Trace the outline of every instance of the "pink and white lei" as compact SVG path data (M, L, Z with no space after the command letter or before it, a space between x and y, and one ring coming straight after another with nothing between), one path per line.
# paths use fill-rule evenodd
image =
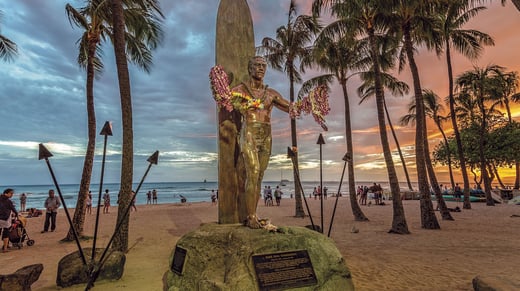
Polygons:
M327 132L328 129L325 123L325 117L330 111L328 100L328 91L326 86L320 85L311 91L307 97L290 104L289 112L290 118L296 118L300 116L302 111L306 114L312 114L316 122ZM219 108L224 108L230 113L233 109L234 100L242 95L233 94L229 86L229 78L222 66L217 65L211 68L209 76L213 96ZM250 107L261 108L263 107L253 102L248 102L254 104ZM248 100L247 95L241 98Z

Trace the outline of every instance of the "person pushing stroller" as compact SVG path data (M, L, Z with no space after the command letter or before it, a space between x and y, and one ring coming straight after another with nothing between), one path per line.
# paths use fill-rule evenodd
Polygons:
M13 213L18 218L18 213L16 210L14 205L10 199L14 194L14 190L10 188L4 190L3 195L0 195L0 228L1 236L3 243L2 252L4 253L8 252L9 237L10 229L12 222L12 217Z

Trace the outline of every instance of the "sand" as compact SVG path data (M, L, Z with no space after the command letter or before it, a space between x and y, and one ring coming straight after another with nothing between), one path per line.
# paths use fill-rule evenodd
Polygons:
M518 267L520 263L520 218L510 216L520 214L520 206L501 204L491 207L481 203L472 203L472 209L452 214L456 221L442 221L438 214L441 230L426 230L421 228L419 201L403 201L410 235L389 234L392 217L392 206L361 206L370 222L354 222L348 199L343 197L338 200L338 206L331 235L351 271L356 290L472 290L471 280L477 275L496 276L505 276L519 282L520 274ZM117 281L98 281L93 290L163 290L163 277L168 267L168 259L178 239L184 234L204 223L217 222L217 207L208 202L201 203L146 205L140 205L137 212L131 212L129 247L123 278ZM60 209L57 232L41 233L44 217L28 219L27 231L36 244L0 254L0 274L9 274L28 264L43 263L44 269L39 280L33 284L33 290L59 290L55 283L58 261L67 254L77 250L75 242L59 243L68 229L65 213ZM274 225L295 225L302 226L310 224L309 218L294 218L294 199L283 199L280 207L265 207L261 201L257 213L262 217L270 217ZM117 212L113 206L110 214L100 214L100 226L97 247L105 246L114 228ZM329 197L324 203L324 224L326 235L335 200ZM320 224L320 201L312 199L309 203L315 224ZM92 235L95 223L95 214L87 215L84 235ZM64 290L84 290L85 285L77 285ZM82 247L92 247L92 241L82 241ZM448 202L448 207L455 207L455 202ZM352 226L360 230L352 234Z

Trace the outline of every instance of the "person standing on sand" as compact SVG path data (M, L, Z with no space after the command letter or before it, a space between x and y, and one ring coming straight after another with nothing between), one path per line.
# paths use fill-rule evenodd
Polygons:
M147 193L147 205L150 204L152 204L152 193L153 192L149 191Z
M18 214L12 201L10 200L14 194L14 190L10 188L4 190L3 195L0 195L0 230L1 234L0 235L2 239L3 243L2 251L5 253L8 252L9 236L9 229L11 226L12 214L14 213L17 218Z
M49 232L48 231L50 226L51 233L52 232L54 232L56 228L56 221L57 211L61 204L59 200L55 195L54 189L50 189L48 193L48 197L45 201L44 206L46 209L46 216L44 224L44 228L41 233Z
M280 186L276 186L276 188L274 194L277 206L280 206L282 195L283 193L279 187Z
M104 215L105 213L107 214L109 213L110 201L110 196L109 191L110 190L106 189L104 195L103 194L104 206L103 211Z
M132 210L137 211L136 204L135 206L136 200L136 195L135 191L132 191L132 198L130 211L131 210L134 209Z
M24 193L22 193L20 197L20 206L21 212L25 212L26 211L26 207L27 195Z
M92 208L92 198L91 191L89 191L89 192L86 199L86 213L91 214Z
M215 191L216 190L212 189L211 194L211 199L212 205L216 205L217 197L215 193Z
M157 204L157 193L156 189L153 189L152 194L153 204Z

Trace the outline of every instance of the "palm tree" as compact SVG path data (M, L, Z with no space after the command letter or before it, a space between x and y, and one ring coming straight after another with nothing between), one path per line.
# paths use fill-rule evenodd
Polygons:
M436 229L440 228L432 204L428 182L428 176L427 161L429 154L426 133L426 123L425 112L419 73L414 54L417 45L425 44L429 48L433 46L431 41L436 39L432 35L432 19L428 16L431 10L431 5L430 1L417 0L415 1L397 1L393 15L392 28L397 37L401 38L404 52L400 54L400 64L403 65L407 61L412 75L415 101L416 125L415 148L418 185L421 196L420 204L421 212L421 223L423 228L430 229ZM431 185L435 188L439 185Z
M470 187L461 137L456 118L454 90L453 72L451 56L451 48L453 47L456 51L472 60L477 59L483 49L482 45L493 45L494 43L490 36L477 30L463 29L466 23L478 14L478 13L487 8L480 6L472 6L471 0L456 0L452 1L447 1L447 6L438 6L435 14L438 19L438 28L442 38L443 46L446 56L448 74L449 102L451 120L457 147L457 152L460 164L462 177L464 184L464 198L463 209L471 209L471 204L469 200L469 191Z
M389 18L385 12L390 10L388 1L362 0L315 0L313 3L313 15L319 15L323 7L330 7L333 16L338 17L343 23L342 28L354 34L354 37L366 37L369 44L369 54L372 61L372 67L374 75L374 81L376 101L377 115L380 135L392 196L393 212L392 229L388 232L404 234L408 234L409 232L404 213L404 209L400 197L400 187L389 144L386 129L384 106L384 97L383 84L381 78L381 69L379 59L377 36L383 36L386 32L386 24Z
M305 15L297 15L295 0L291 0L289 9L287 25L279 27L276 32L276 39L265 37L257 49L259 54L265 54L267 60L270 65L277 70L283 71L288 75L290 84L290 102L294 102L295 98L295 93L294 84L302 81L300 73L304 73L305 66L309 65L311 61L311 57L312 47L306 45L312 41L313 36L321 29L315 18ZM296 202L295 217L305 217L301 196L302 190L297 182L297 170L293 171L295 186L295 200ZM293 148L297 148L296 120L291 118L291 139ZM298 155L296 151L295 163L294 168L298 169ZM299 61L300 67L296 68Z
M448 141L441 124L443 118L438 114L442 109L442 104L438 103L439 98L432 90L423 90L423 99L425 111L425 114L432 119L433 119L444 139L447 151L448 160L448 164L452 186L453 187L455 186L451 169L451 162ZM426 165L431 184L438 203L438 208L440 209L443 220L454 220L449 211L442 195L442 190L439 186L429 153L429 149L427 149L428 154L425 156L426 160ZM400 123L404 125L412 124L416 121L416 116L415 112L416 108L415 100L412 100L409 105L408 114L404 116L400 119ZM425 146L428 146L428 141L425 139Z
M456 81L457 85L463 93L471 95L476 99L478 108L480 113L479 150L479 157L481 174L484 184L484 188L486 195L486 204L490 206L494 206L494 201L491 196L491 183L490 176L488 172L488 164L485 155L485 145L488 126L487 122L489 118L488 113L494 108L488 109L485 102L498 99L504 89L503 84L503 67L494 65L490 65L482 69L475 66L473 70L465 72L458 76Z
M83 231L85 215L85 200L90 188L92 170L94 157L96 136L96 123L94 101L94 83L95 75L101 73L103 69L101 54L101 46L104 41L112 39L113 34L111 10L108 1L98 0L91 0L83 7L78 10L67 4L65 8L70 22L84 30L82 37L77 41L79 50L78 64L87 71L86 88L88 131L88 140L78 198L73 219L74 226L80 235ZM162 38L162 31L157 20L145 10L137 6L132 9L126 9L123 13L127 15L126 17L133 20L126 23L127 33L126 44L129 49L127 55L130 60L148 73L151 66L151 50L157 47ZM73 232L71 227L65 240L73 240ZM140 29L148 30L141 32Z
M12 60L13 60L14 56L16 56L18 52L16 43L15 43L6 37L4 35L0 34L0 59L4 59L3 60L8 62ZM1 23L3 13L0 10L0 21Z
M520 102L520 93L516 93L519 86L518 79L518 73L515 71L511 72L506 72L503 77L504 81L504 93L496 102L500 105L506 108L506 114L509 124L512 124L513 122L510 105L510 101L516 102ZM515 161L515 167L516 171L514 189L520 189L520 161Z
M328 36L325 34L320 34L317 39L314 46L315 47L314 56L317 66L329 73L321 76L327 78L334 77L340 85L342 89L344 102L345 136L349 158L347 161L348 169L349 193L356 193L354 166L354 152L352 138L352 130L350 109L349 98L347 88L347 82L350 77L349 72L351 69L355 69L356 65L359 61L360 43L350 36L344 35L333 37ZM352 212L356 221L368 221L368 219L364 214L359 205L355 195L349 195ZM336 25L336 23L330 23L329 27ZM328 30L325 27L324 31Z
M425 106L426 115L432 119L437 127L443 138L444 142L447 147L448 153L448 168L450 180L451 188L455 188L455 182L451 164L451 153L449 152L448 141L446 134L442 126L442 123L448 121L449 116L443 116L439 114L444 111L444 107L439 101L440 97L431 90L426 89L423 91L423 95L426 107Z
M132 113L132 105L130 83L130 79L128 71L127 56L135 54L140 50L147 49L148 54L143 54L139 62L145 62L151 65L151 58L150 49L155 49L162 38L162 31L159 24L159 20L158 16L163 17L157 0L112 0L111 4L113 24L113 38L120 93L122 116L122 128L123 134L121 176L119 197L118 218L118 222L121 222L121 228L115 230L116 234L114 238L114 242L113 249L120 251L126 251L128 248L128 238L129 216L126 210L131 201L132 197L133 161L133 136ZM126 17L125 11L135 9L139 10L138 17ZM133 47L125 40L133 37L138 41L136 47Z
M409 86L404 82L397 80L395 77L385 72L395 67L395 45L392 45L391 48L387 48L387 45L383 45L381 49L382 53L381 56L382 80L384 88L390 91L393 96L402 96L409 92ZM413 189L406 164L406 161L402 152L398 138L390 116L386 100L384 102L384 109L387 121L399 155L408 187L411 192ZM366 71L361 74L361 78L364 82L362 84L357 90L361 99L359 103L360 104L369 99L370 97L375 96L374 79L374 74L370 71Z

